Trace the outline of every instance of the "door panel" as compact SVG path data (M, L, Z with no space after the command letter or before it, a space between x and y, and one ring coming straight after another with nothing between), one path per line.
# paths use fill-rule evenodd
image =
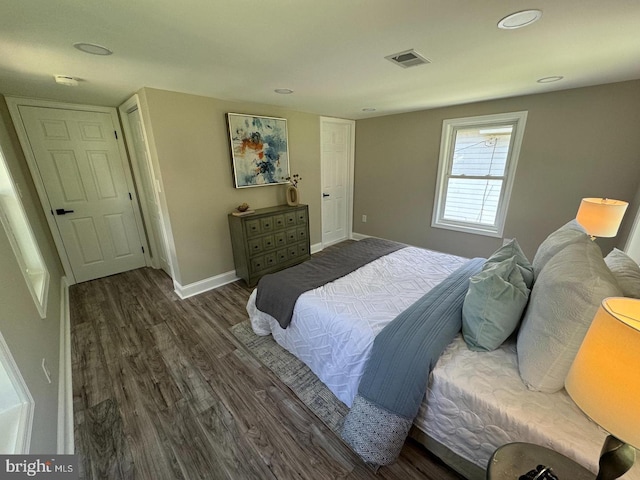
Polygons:
M348 123L328 120L322 120L322 127L321 150L322 162L322 233L323 244L331 244L348 238L348 211L349 178L350 158L352 150L351 142L352 124Z
M19 108L28 137L52 210L62 209L68 212L54 217L76 280L81 282L145 266L145 261L126 176L127 160L121 157L114 131L111 114L105 113L57 109L21 105Z
M159 261L159 265L167 274L171 275L165 237L162 226L160 206L156 190L154 178L150 160L148 156L141 123L139 110L135 109L127 114L130 126L134 152L133 161L137 163L137 171L139 174L139 181L142 187L140 193L140 199L143 204L147 225L147 233L153 240L152 244L156 246L156 251L152 250L151 255Z

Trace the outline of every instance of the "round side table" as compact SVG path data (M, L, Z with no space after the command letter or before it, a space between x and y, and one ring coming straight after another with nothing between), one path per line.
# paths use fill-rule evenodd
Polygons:
M595 480L595 475L585 468L569 458L548 448L533 444L517 442L504 445L496 450L490 459L487 471L487 480L518 480L520 476L536 468L537 464L550 467L559 480Z

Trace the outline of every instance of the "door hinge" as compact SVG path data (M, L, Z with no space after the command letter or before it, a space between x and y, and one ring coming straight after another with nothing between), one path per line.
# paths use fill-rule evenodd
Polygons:
M130 192L128 193L129 195L130 200L132 200L132 196Z
M117 131L114 130L114 135L117 140L118 138Z
M141 249L144 254L145 252L143 245L142 247L141 245Z

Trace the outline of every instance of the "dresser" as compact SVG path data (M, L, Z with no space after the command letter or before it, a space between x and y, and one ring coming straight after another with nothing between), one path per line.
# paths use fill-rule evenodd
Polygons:
M310 258L309 218L307 205L300 205L294 206L283 205L255 210L253 214L242 216L228 215L236 273L240 277L244 279L248 286L253 287L263 275L275 272L302 262Z

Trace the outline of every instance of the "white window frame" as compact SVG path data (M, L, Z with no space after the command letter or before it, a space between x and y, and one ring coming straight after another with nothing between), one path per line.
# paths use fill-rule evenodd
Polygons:
M527 111L514 112L443 120L442 133L434 206L431 227L495 237L502 237L522 141L527 117ZM513 128L504 176L504 182L499 201L495 224L488 225L472 222L463 222L444 219L448 181L451 175L455 142L455 134L458 129L478 127L483 128L489 128L507 123L512 124Z
M25 280L41 318L46 318L47 304L49 285L49 273L46 266L22 204L20 192L14 181L1 148L0 149L0 174L6 178L7 187L4 191L0 190L0 196L7 196L12 204L10 211L5 211L4 201L0 201L0 222L3 226L13 250Z

